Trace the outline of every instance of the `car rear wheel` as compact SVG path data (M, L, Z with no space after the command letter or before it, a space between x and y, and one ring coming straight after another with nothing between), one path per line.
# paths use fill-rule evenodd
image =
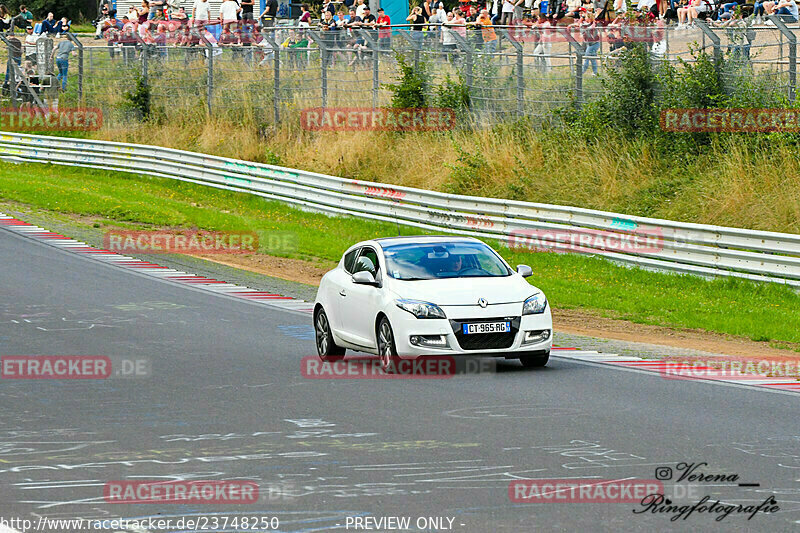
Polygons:
M346 350L336 345L333 339L329 321L324 309L320 308L316 314L314 322L316 344L319 357L323 361L338 361L344 358Z
M546 366L549 360L550 353L548 352L542 355L525 355L520 357L520 361L523 367L528 368L538 368Z
M389 321L386 317L382 317L377 328L377 340L378 354L380 359L381 367L384 372L390 373L394 371L400 359L397 354L393 331Z

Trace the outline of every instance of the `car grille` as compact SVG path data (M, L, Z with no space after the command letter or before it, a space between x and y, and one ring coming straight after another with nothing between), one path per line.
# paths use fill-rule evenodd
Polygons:
M453 331L460 347L465 350L486 350L505 349L511 347L519 330L520 321L520 317L500 317L498 318L493 318L462 320L450 320ZM511 331L504 333L492 333L464 335L462 325L468 323L498 322L501 321L511 321Z

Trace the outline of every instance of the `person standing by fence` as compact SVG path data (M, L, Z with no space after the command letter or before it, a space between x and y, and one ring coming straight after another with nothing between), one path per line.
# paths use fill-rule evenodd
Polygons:
M12 62L19 66L21 65L22 55L22 42L12 34L7 38L9 45L9 58L10 60L7 65L5 77L2 87L3 91L9 90L14 90L11 80L16 78L12 70L13 69Z
M53 50L52 56L58 69L58 73L57 78L60 83L62 91L66 91L69 63L69 54L76 55L75 46L71 40L66 39L58 42L58 43Z

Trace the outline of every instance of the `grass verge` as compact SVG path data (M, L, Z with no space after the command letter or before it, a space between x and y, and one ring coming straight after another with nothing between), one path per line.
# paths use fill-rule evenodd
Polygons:
M290 232L295 235L296 248L283 256L329 265L337 261L346 247L359 240L398 234L397 225L306 212L252 196L163 179L48 165L4 165L0 170L0 200L19 202L49 211L101 218L100 225L200 229L220 231L257 231L263 237L272 232ZM739 280L706 280L691 276L658 273L618 266L602 259L566 254L519 252L494 242L501 254L513 265L523 263L531 265L534 271L532 282L545 291L553 307L591 310L611 318L625 319L637 323L703 330L733 335L785 347L800 344L800 294L778 284L756 284ZM400 226L402 234L418 234L420 230Z

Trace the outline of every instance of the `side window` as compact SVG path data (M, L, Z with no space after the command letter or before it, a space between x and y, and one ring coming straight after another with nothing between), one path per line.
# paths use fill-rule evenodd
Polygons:
M357 255L361 248L357 248L345 254L344 259L344 269L349 273L354 273L354 266Z
M376 252L371 248L366 247L362 248L361 253L358 258L353 272L354 274L361 271L370 271L377 279L377 273L379 266Z

